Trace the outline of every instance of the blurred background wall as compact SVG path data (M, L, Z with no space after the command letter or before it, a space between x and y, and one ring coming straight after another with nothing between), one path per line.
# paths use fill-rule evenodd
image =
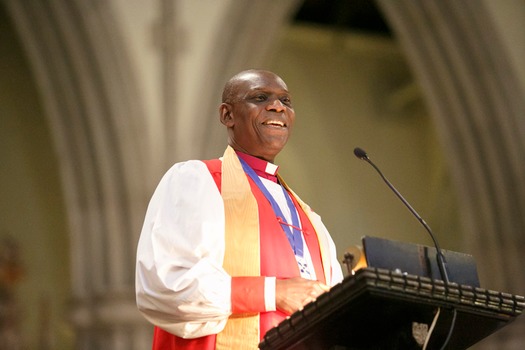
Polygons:
M0 1L0 166L1 255L3 308L8 327L0 331L12 340L12 349L149 349L152 329L136 311L134 296L134 253L148 200L163 173L176 161L221 156L226 144L225 132L218 120L217 108L223 84L235 72L253 67L273 70L284 78L293 94L297 120L291 141L277 160L288 183L322 216L341 253L367 234L416 243L432 244L424 230L367 164L353 157L353 147L362 147L432 227L443 248L474 254L483 287L523 295L525 291L524 259L525 233L525 66L521 63L525 54L525 4L519 0L426 1L312 0L155 0L74 0ZM518 349L524 341L524 317L477 345L476 349Z

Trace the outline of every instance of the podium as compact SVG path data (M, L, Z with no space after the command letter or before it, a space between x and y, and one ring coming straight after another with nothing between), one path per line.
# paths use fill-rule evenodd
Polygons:
M522 313L525 303L525 297L454 283L445 285L443 281L384 269L367 267L346 278L341 282L283 322L269 331L259 345L261 350L272 349L318 350L323 349L341 350L390 349L421 349L423 340L428 338L427 349L440 349L449 334L452 323L454 323L446 349L465 349L507 325ZM451 321L456 312L455 322ZM435 317L439 309L439 317Z

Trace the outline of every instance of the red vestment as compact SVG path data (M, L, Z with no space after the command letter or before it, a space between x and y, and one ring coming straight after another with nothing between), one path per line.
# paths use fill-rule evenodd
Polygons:
M285 234L270 204L254 182L248 177L252 192L258 203L261 261L260 260L261 276L274 276L278 279L292 278L300 276L296 258ZM153 341L153 350L173 350L177 349L214 350L216 335L212 335L191 339L185 339L178 337L155 326ZM293 195L290 195L299 214L304 238L311 256L317 278L322 283L331 283L326 281L321 261L321 254L317 235L309 219L296 200ZM288 316L280 311L260 312L260 338L262 339L268 330L276 326ZM221 190L221 161L216 159L204 161L217 185L218 189ZM232 288L232 305L236 304L235 299L244 297L241 295L237 295ZM231 277L235 279L236 275Z

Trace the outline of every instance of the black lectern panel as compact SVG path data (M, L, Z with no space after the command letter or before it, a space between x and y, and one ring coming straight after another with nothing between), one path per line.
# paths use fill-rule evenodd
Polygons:
M368 267L373 267L391 270L398 270L403 273L442 280L437 264L436 255L436 248L417 244L403 242L376 237L365 236L362 240L363 247ZM447 262L447 266L449 281L475 287L480 287L476 264L474 258L468 254L446 250L442 250Z
M343 349L359 350L370 349L421 349L421 340L426 335L425 328L431 325L437 310L440 309L440 316L430 339L427 349L440 349L449 331L453 309L458 310L454 329L447 349L466 349L504 326L520 315L525 305L525 297L451 283L446 288L442 281L375 268L366 268L349 277L313 302L268 332L259 346L260 349L294 349L298 350Z

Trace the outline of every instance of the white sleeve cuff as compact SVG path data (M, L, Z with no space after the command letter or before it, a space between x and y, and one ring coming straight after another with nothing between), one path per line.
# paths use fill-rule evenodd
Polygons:
M272 311L276 311L276 277L265 277L264 290L265 304L265 308L267 312Z

